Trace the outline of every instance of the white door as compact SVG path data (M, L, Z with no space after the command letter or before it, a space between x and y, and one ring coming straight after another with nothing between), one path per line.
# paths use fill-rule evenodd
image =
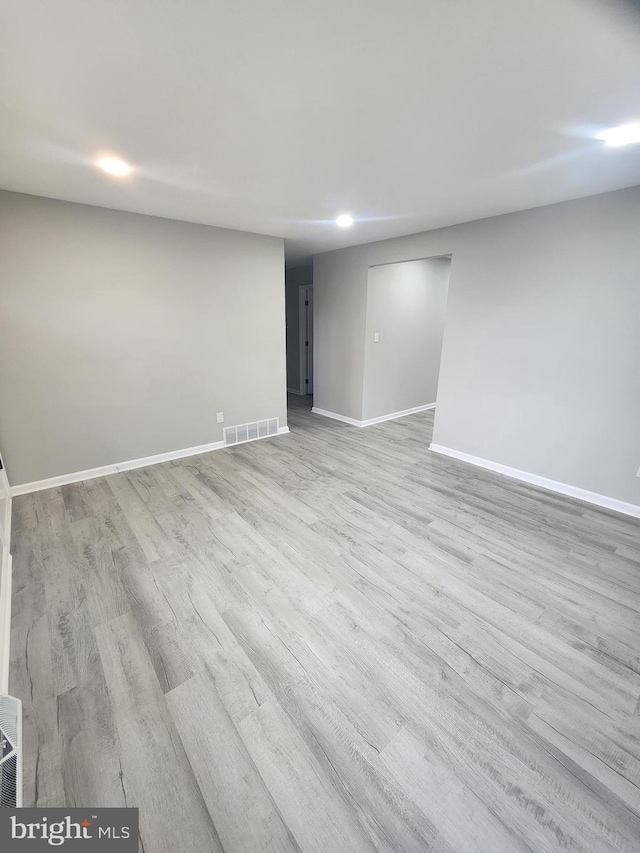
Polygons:
M300 312L300 393L305 394L313 394L313 286L301 286L299 290Z
M0 459L0 694L8 694L9 686L9 649L11 602L11 559L10 552L11 500L9 494L9 484ZM2 770L0 767L0 782L4 785L2 781Z

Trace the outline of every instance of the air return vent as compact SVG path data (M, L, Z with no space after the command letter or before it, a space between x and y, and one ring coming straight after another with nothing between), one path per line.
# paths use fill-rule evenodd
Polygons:
M231 446L242 443L268 437L279 435L279 418L273 418L224 428L223 432L224 446Z

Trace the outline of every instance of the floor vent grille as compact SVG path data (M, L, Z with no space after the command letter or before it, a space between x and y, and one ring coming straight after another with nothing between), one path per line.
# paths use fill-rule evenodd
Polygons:
M263 438L274 436L279 434L279 418L273 418L224 428L223 433L224 447L231 446Z

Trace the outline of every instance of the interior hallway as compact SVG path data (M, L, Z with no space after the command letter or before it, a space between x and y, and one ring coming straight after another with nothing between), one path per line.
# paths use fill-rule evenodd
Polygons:
M360 430L310 414L305 397L290 402L290 435L16 498L14 502L14 594L11 691L25 702L25 806L132 805L140 807L141 851L161 851L417 851L510 853L556 851L637 851L640 834L640 523L429 453L433 412Z

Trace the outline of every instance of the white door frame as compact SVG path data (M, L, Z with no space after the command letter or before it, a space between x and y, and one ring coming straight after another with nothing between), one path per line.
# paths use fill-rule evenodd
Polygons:
M313 327L307 328L308 313L306 303L309 300L313 306L313 285L298 285L298 292L299 316L299 360L300 374L299 383L301 395L313 394L313 372L308 376L308 347L311 347L311 352L313 352ZM310 342L307 347L306 341Z

